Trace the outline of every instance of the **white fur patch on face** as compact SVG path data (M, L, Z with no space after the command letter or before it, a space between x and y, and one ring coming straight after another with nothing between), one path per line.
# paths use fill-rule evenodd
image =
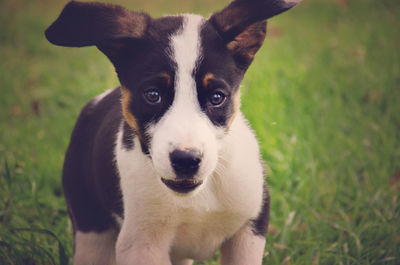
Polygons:
M218 145L217 138L223 131L216 128L201 110L198 100L196 83L194 77L197 66L202 58L201 36L200 35L201 28L205 21L203 17L196 15L184 15L184 21L182 29L171 37L170 46L170 53L171 59L177 64L175 75L175 96L172 105L159 122L153 125L149 128L149 132L152 136L152 140L150 146L150 152L156 172L163 178L168 179L175 179L175 174L171 166L169 155L173 150L181 150L194 149L198 151L203 155L198 174L194 177L199 180L202 180L212 173L216 166L218 157Z
M200 34L201 26L204 24L205 20L204 18L198 15L189 14L184 16L184 22L182 30L175 35L171 37L171 48L172 52L171 56L173 60L177 63L177 71L176 73L178 81L184 84L185 82L194 83L193 76L193 72L197 64L201 59L201 41Z

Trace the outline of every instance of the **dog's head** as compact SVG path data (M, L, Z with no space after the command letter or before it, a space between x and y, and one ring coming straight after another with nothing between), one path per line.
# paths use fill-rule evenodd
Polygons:
M172 190L183 193L192 191L204 181L215 169L218 163L219 143L228 131L239 109L239 86L244 74L264 40L266 33L266 19L285 11L297 4L301 0L236 0L221 11L215 13L208 19L195 15L167 16L155 19L146 14L129 11L119 6L94 2L69 2L58 18L46 31L46 37L51 43L63 46L78 47L96 45L113 63L121 83L123 116L140 140L142 151L150 157L156 171L164 183Z

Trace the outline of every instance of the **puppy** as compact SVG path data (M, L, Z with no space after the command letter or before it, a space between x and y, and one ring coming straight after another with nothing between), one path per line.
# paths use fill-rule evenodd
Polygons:
M148 14L129 11L120 6L95 2L72 1L67 4L58 18L46 31L46 37L52 44L71 47L95 46L108 57L115 67L121 86L95 97L84 107L75 126L64 162L63 185L69 212L74 230L74 265L96 264L141 265L187 265L210 258L220 247L221 263L225 265L253 265L262 263L269 217L269 197L265 182L258 144L254 135L240 109L240 84L246 71L265 38L267 19L293 7L300 0L235 0L222 10L206 18L190 14L152 18Z

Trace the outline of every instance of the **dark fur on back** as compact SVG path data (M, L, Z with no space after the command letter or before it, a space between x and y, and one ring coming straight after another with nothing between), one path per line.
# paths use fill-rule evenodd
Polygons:
M119 182L115 165L113 152L117 134L122 118L120 99L121 98L120 89L116 88L113 92L96 104L89 102L82 111L79 117L71 137L71 141L65 158L63 176L63 182L64 190L67 200L68 209L73 209L72 221L75 229L82 231L102 231L108 229L113 223L112 212L122 216L123 213ZM129 129L125 127L126 134L130 134Z

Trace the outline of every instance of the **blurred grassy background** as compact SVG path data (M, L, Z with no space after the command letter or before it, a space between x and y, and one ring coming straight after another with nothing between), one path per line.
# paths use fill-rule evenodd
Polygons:
M267 40L248 73L242 87L242 108L256 132L260 142L264 159L271 169L268 180L272 198L271 223L263 264L400 264L400 2L395 0L306 0L296 8L271 20ZM36 0L0 0L0 264L67 264L72 254L72 230L68 219L60 182L62 163L73 125L82 106L93 96L107 89L118 85L112 66L103 55L94 48L71 49L52 46L44 38L43 31L56 18L66 1ZM170 13L193 12L207 15L227 4L230 0L119 0L113 2L157 16ZM216 256L212 261L198 264L217 264Z

